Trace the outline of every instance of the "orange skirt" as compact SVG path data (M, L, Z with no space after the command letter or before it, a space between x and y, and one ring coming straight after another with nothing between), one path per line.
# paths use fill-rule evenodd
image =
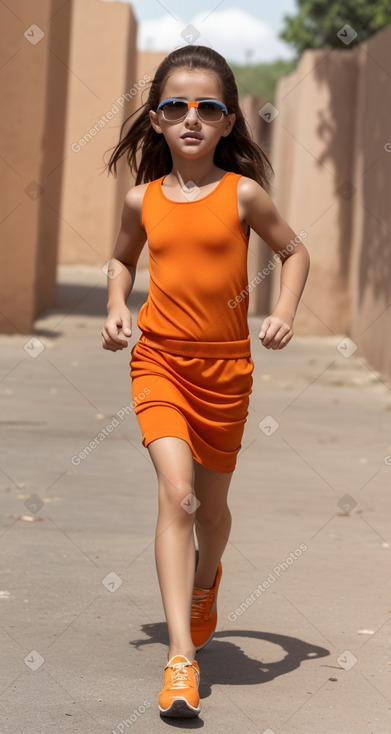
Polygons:
M207 468L221 472L230 472L234 470L248 413L249 398L252 388L254 364L250 352L250 339L234 342L187 342L156 337L148 338L144 333L131 351L130 370L134 408L142 434L142 444L146 447L154 440L162 437L173 436L181 438L189 444L194 459Z

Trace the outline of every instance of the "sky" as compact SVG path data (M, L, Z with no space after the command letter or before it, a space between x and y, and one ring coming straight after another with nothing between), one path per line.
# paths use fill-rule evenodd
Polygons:
M278 34L282 27L282 19L285 14L296 14L297 8L295 0L239 0L198 0L194 3L181 0L130 0L138 22L138 47L143 50L170 51L189 42L211 46L229 61L241 64L267 62L279 59L292 59L295 54L294 50L278 38ZM195 28L189 29L189 24Z

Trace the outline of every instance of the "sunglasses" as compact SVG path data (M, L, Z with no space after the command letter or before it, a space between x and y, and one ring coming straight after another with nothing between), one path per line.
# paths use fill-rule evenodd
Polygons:
M227 107L220 101L212 99L207 99L196 102L189 102L179 98L166 98L158 106L156 112L161 111L164 119L170 122L176 122L185 118L190 108L194 107L200 120L204 122L220 122L224 115L228 115Z

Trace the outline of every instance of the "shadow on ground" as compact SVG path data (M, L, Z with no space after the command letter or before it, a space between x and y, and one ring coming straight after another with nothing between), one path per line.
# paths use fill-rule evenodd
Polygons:
M216 632L209 646L197 653L197 659L202 666L202 673L200 689L201 699L209 697L213 684L246 685L257 685L268 682L279 676L287 674L299 667L302 662L314 660L330 655L330 651L297 638L260 631L234 629L234 630ZM286 652L285 656L276 662L265 662L259 659L249 657L234 641L227 641L227 638L248 638L273 644ZM138 649L144 645L160 643L168 647L168 640L166 622L149 623L142 626L142 632L149 636L129 643Z

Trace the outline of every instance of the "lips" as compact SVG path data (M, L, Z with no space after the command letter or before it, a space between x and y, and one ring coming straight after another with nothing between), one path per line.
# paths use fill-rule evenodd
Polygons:
M186 132L180 137L183 139L188 138L192 138L200 140L202 140L202 137L200 133L196 132Z

